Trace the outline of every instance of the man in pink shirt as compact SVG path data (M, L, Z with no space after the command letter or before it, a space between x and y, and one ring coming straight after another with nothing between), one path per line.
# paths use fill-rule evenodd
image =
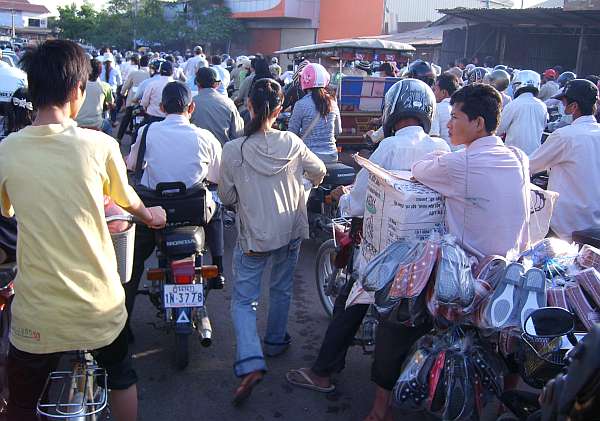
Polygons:
M529 244L529 164L527 156L519 149L506 147L498 136L494 135L499 123L502 100L498 92L491 85L468 85L456 92L451 98L452 112L448 125L451 141L454 146L465 145L464 149L451 153L433 153L413 165L412 172L415 179L446 197L446 219L449 232L455 236L466 250L478 256L497 255L506 256L510 251L522 252Z

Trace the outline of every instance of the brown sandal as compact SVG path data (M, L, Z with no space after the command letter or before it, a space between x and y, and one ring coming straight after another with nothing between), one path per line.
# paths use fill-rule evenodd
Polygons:
M254 387L261 382L264 376L264 371L255 371L250 373L243 378L241 383L234 393L234 397L232 402L233 406L238 407L242 405L248 398L251 394Z

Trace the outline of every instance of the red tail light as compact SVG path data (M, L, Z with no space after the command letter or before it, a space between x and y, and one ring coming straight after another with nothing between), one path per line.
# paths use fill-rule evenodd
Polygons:
M186 258L188 259L179 260L171 262L171 271L173 275L173 278L176 284L189 284L193 283L195 276L195 267L193 258Z

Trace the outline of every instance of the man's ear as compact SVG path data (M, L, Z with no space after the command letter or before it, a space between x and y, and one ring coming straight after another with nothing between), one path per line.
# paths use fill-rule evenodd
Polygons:
M193 114L196 108L195 102L193 100L188 107L188 112L191 116Z
M167 114L163 105L161 101L160 106L161 113L162 112L164 113Z
M486 130L485 124L485 120L482 116L478 116L480 117L477 117L477 128L480 130Z

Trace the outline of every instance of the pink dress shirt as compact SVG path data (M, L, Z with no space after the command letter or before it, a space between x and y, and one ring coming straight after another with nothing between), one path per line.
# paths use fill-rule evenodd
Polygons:
M528 159L524 152L516 148L507 148L496 135L478 139L466 148L452 153L433 153L413 165L412 172L415 179L445 196L447 228L461 243L466 250L479 256L496 255L506 256L510 252L521 252L529 246L529 206L530 200Z

